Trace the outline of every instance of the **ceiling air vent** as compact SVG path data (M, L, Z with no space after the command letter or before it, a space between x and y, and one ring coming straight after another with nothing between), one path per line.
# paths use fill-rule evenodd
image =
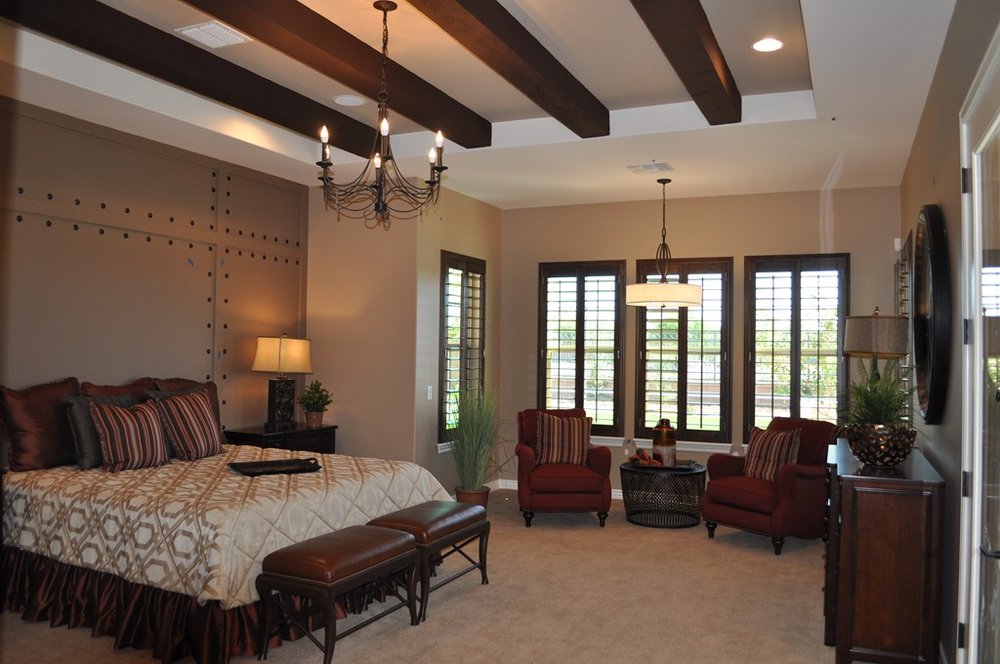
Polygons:
M651 162L649 163L626 166L634 174L641 175L661 173L675 170L672 166L665 162Z
M215 21L203 23L175 29L179 33L191 40L214 49L252 41L249 37L227 26Z

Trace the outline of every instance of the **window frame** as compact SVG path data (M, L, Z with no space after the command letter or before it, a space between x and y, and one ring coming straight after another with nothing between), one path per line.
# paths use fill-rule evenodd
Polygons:
M688 335L682 335L679 339L679 355L682 359L678 368L678 422L672 422L678 439L699 442L730 442L732 433L732 395L733 277L734 261L732 257L710 257L685 259L671 258L668 267L669 275L677 274L681 283L687 283L690 274L722 273L722 365L720 375L720 416L722 420L720 432L690 429L686 425L687 383L685 379L687 372L687 364L683 359L687 354ZM647 308L638 306L636 318L636 339L635 372L636 391L634 407L635 419L634 424L635 436L639 438L652 438L653 430L645 425L645 366ZM647 276L658 274L655 259L638 259L636 263L636 282L641 284ZM678 307L680 328L685 330L688 318L688 307Z
M746 256L744 263L745 296L744 301L744 350L746 359L744 381L743 425L744 437L748 438L750 432L755 425L755 412L756 360L754 342L756 330L756 303L755 294L756 276L758 272L780 270L792 271L792 347L790 355L791 371L791 390L790 417L800 417L801 367L801 272L811 270L825 270L834 269L838 271L838 283L837 386L837 423L841 423L843 411L847 403L847 365L843 356L843 329L850 307L850 253L828 253L824 254L802 254Z
M439 442L448 442L455 428L447 429L447 356L449 348L447 341L447 294L449 269L457 269L462 271L462 294L461 317L463 321L468 319L467 302L469 273L477 273L481 275L479 307L479 331L480 345L478 363L479 380L477 388L482 394L486 388L485 374L486 362L487 264L485 260L445 250L441 250L438 366L438 420ZM465 390L468 379L466 375L467 326L463 324L461 333L460 354L460 389Z
M547 321L546 317L547 299L547 280L552 277L562 277L575 276L578 281L576 323L578 331L583 326L585 311L584 302L585 290L583 286L587 276L613 275L615 279L615 343L612 424L599 424L595 422L592 426L592 434L604 436L622 436L624 429L623 419L624 411L624 368L625 296L624 292L625 260L598 260L592 261L552 262L539 263L538 319L537 340L537 408L546 409L546 385ZM574 400L577 408L583 408L583 381L585 335L577 335L575 385Z

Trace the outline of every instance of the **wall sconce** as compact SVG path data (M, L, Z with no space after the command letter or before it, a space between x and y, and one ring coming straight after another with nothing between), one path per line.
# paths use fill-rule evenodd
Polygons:
M284 334L279 337L258 337L256 350L251 370L257 372L277 373L276 377L269 380L268 393L268 411L265 431L282 431L294 429L295 380L285 374L312 374L310 341L306 339L291 338Z

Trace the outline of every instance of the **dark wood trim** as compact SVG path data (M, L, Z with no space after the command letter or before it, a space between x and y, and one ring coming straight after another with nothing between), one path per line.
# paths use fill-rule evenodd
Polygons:
M630 0L633 6L710 125L737 123L741 121L742 102L741 95L699 0Z
M433 21L467 49L552 116L582 138L610 135L609 110L496 0L408 0L411 4Z
M376 99L380 88L381 53L296 0L183 0L188 4L214 16L292 58L372 99ZM447 138L467 148L485 147L491 144L491 123L437 88L390 59L386 71L391 109L433 131L442 130ZM373 24L381 20L381 15L373 9L370 16ZM390 15L389 21L391 49L392 19Z
M0 16L24 26L209 98L213 99L317 140L317 160L319 157L318 128L326 124L337 139L336 146L364 158L369 155L375 134L375 130L330 108L216 56L196 46L94 0L0 0Z
M487 335L486 317L487 291L487 265L485 260L447 251L441 250L439 298L438 391L438 442L448 442L451 438L447 435L450 430L445 428L445 404L446 366L445 344L446 336L445 310L446 298L445 291L447 270L450 266L460 269L466 274L473 270L478 270L482 277L480 301L480 334L482 353L479 358L481 383L480 389L486 391L486 363L485 359ZM463 277L463 313L466 307L464 286L466 277ZM463 339L462 348L465 348L465 329L463 325ZM464 363L462 369L463 374L462 381L465 382Z
M720 413L722 424L719 432L689 430L686 421L686 363L682 361L679 366L679 379L680 391L678 407L679 420L673 423L678 439L703 442L730 442L732 434L732 406L733 270L734 265L732 257L713 258L671 259L669 271L680 275L681 281L687 283L689 275L718 272L722 274L723 309L722 350L723 356L720 380ZM645 414L645 396L644 363L646 308L638 306L636 316L636 333L634 425L634 436L642 438L652 438L652 429L644 426ZM655 259L638 259L636 263L636 282L640 284L645 276L657 273ZM680 329L686 329L688 308L680 308ZM686 338L682 335L679 340L679 353L682 358L687 354Z
M600 260L593 261L539 263L538 328L536 363L537 383L536 402L539 409L546 409L545 398L546 376L544 360L546 348L546 321L545 314L547 278L557 276L575 276L578 284L576 330L582 330L584 321L584 290L582 286L587 275L614 275L616 284L615 339L615 371L612 425L593 424L592 434L607 436L623 436L624 392L624 292L625 260ZM574 407L584 408L583 397L584 335L577 334L576 363L577 371L575 384Z

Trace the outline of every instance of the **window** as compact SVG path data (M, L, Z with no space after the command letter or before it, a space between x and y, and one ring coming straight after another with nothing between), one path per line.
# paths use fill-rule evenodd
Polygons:
M448 252L442 250L441 283L441 313L439 397L439 427L442 440L448 440L448 434L457 424L458 401L463 392L479 396L485 388L485 288L486 268L485 261Z
M652 438L652 429L661 418L669 418L679 438L692 441L729 441L731 429L730 359L732 300L732 259L670 259L668 281L694 283L702 286L703 302L701 307L671 308L637 308L637 360L636 437ZM637 279L655 283L660 277L654 260L639 260L637 264Z
M538 397L539 408L584 408L593 420L592 432L599 435L622 435L622 389L623 289L624 261L603 261L599 262L540 263Z
M746 375L744 428L747 433L752 426L765 427L774 416L803 417L837 423L839 410L845 403L845 366L840 354L842 331L849 302L849 254L844 254L803 256L746 257L746 344L749 360Z

